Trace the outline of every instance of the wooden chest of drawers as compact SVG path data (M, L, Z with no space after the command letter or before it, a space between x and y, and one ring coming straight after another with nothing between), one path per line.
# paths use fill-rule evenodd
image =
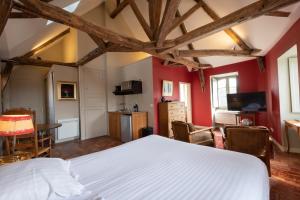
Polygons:
M173 135L171 123L173 121L182 121L186 122L186 111L184 102L167 102L165 103L160 103L159 106L159 122L160 132L159 134L166 137L173 138Z

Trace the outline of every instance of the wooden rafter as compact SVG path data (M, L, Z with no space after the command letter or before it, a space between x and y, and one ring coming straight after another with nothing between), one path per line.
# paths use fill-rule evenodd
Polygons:
M136 3L135 4L135 0L129 0L130 7L131 7L135 15L142 27L149 39L151 40L153 39L153 35L152 31L149 26L139 9Z
M102 48L99 47L89 53L78 61L77 64L79 66L84 65L96 58L104 54L105 52L106 51Z
M232 50L214 49L207 49L205 50L175 50L175 55L179 57L199 57L218 56L233 56L252 57L258 57L254 54L260 51L258 50L253 51L241 50Z
M29 53L24 54L23 57L30 57L34 55L38 52L50 45L54 43L60 39L62 38L69 33L70 33L70 28L69 28L55 36L42 44L28 52Z
M167 47L170 46L172 47L161 52L165 53L191 42L204 38L217 32L222 31L233 26L247 21L258 17L275 10L282 8L300 1L300 0L260 0L256 2L242 8L226 16L219 19L219 20L215 21L189 32L188 33L173 40L165 41L164 45Z
M181 26L179 26L181 31L183 35L187 33L188 32L186 27L184 23L184 22L179 25ZM190 43L187 45L189 50L195 50L194 45L191 43ZM201 63L198 57L193 57L193 60L198 63L201 64ZM181 17L181 14L179 10L177 10L176 13L176 17L179 18ZM176 57L176 52L174 54Z
M152 38L154 39L155 37L158 33L160 22L161 13L162 5L162 0L150 0L149 2L148 0L149 14L150 27L153 33Z
M189 67L190 68L200 68L203 66L194 62L187 59L181 58L175 58L171 56L158 54L155 50L155 46L153 42L143 42L134 38L126 37L102 27L96 25L92 23L87 21L76 15L68 12L56 6L44 3L37 0L20 0L23 4L16 4L15 8L21 11L26 11L33 12L37 15L43 18L57 22L77 29L87 33L88 34L97 37L115 44L135 50L137 52L139 51L148 53L160 58L180 63Z
M10 78L11 73L13 69L13 64L9 62L5 64L5 66L1 72L1 90L3 94L4 89L5 89Z
M96 43L99 48L105 49L106 47L106 45L104 41L102 41L104 40L93 35L89 35L94 42Z
M159 28L158 34L156 37L157 45L158 47L162 47L164 41L168 34L173 21L175 17L175 15L181 1L182 0L167 0L167 2L164 13L162 21Z
M9 18L17 19L20 18L26 19L27 18L31 19L34 18L39 18L35 15L34 15L22 12L11 12L9 16Z
M176 18L173 23L169 31L171 32L173 30L178 26L181 24L196 11L200 8L201 8L203 3L201 2L199 2L196 4L180 17Z
M233 29L229 28L224 30L227 35L238 45L241 49L250 51L251 49L241 38ZM202 7L205 12L215 21L220 19L220 18L216 12L207 4L204 1L200 0L195 0L196 2L201 3L202 3Z
M205 69L199 69L198 72L199 76L200 86L202 90L203 92L205 88L205 79L203 70ZM188 32L184 23L183 21L180 25L180 27L182 34L186 34ZM188 46L189 50L195 50L195 49L192 43L189 43ZM198 63L201 64L201 63L198 57L193 57L193 60ZM179 10L177 10L176 15L176 17L181 17L181 14ZM210 67L212 67L211 65Z
M122 2L118 4L117 2L117 7L114 9L110 15L111 18L115 18L125 7L129 5L129 1L127 0L123 0Z
M15 7L20 10L28 10L35 13L41 17L50 20L72 27L87 33L112 42L129 47L143 50L149 48L149 43L146 43L133 38L123 36L119 34L102 27L89 22L78 16L53 5L41 2L37 0L19 0L25 5L23 6L19 4ZM154 45L150 44L151 48Z
M11 63L14 65L30 65L34 66L51 67L53 65L59 65L71 67L78 67L77 64L78 63L69 63L54 61L45 60L29 58L25 57L15 57L15 58L7 60L2 60L2 62Z
M266 16L281 17L289 17L291 13L290 12L280 11L274 11L270 12L264 15L266 15Z
M0 0L0 37L2 33L6 24L11 11L12 10L13 2L12 0Z

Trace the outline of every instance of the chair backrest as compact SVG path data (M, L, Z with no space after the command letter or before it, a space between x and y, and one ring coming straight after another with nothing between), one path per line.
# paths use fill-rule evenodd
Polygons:
M37 127L36 116L36 112L34 110L23 108L11 108L13 109L8 109L3 112L2 114L5 115L31 115L34 127L34 132L30 134L24 136L20 136L20 138L30 138L30 137L34 139L34 143L32 144L36 155L37 155L38 149L38 140ZM21 146L20 144L20 148L22 148Z
M263 127L246 127L233 126L229 127L225 127L226 142L226 149L240 152L254 155L258 155L264 150L268 152L269 150L269 131L267 128Z
M190 143L189 131L189 128L187 123L180 121L172 121L172 128L174 136L174 139L177 140Z

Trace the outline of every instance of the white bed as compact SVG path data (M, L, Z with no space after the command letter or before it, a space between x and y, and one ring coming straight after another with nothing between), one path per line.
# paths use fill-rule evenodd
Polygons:
M159 136L150 136L145 138L135 141L107 150L72 159L71 162L71 169L74 173L79 175L79 182L85 186L86 192L78 197L71 199L82 200L93 199L116 200L154 200L163 199L182 200L186 199L207 200L269 200L269 180L267 170L263 162L252 156L244 154L207 147L189 144L164 138Z

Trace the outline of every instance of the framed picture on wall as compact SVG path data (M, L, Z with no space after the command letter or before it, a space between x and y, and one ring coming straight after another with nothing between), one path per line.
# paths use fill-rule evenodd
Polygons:
M58 100L76 100L77 98L77 91L76 82L64 82L60 81L58 82L57 83L57 94Z
M173 81L171 81L163 80L162 89L162 96L173 96Z

